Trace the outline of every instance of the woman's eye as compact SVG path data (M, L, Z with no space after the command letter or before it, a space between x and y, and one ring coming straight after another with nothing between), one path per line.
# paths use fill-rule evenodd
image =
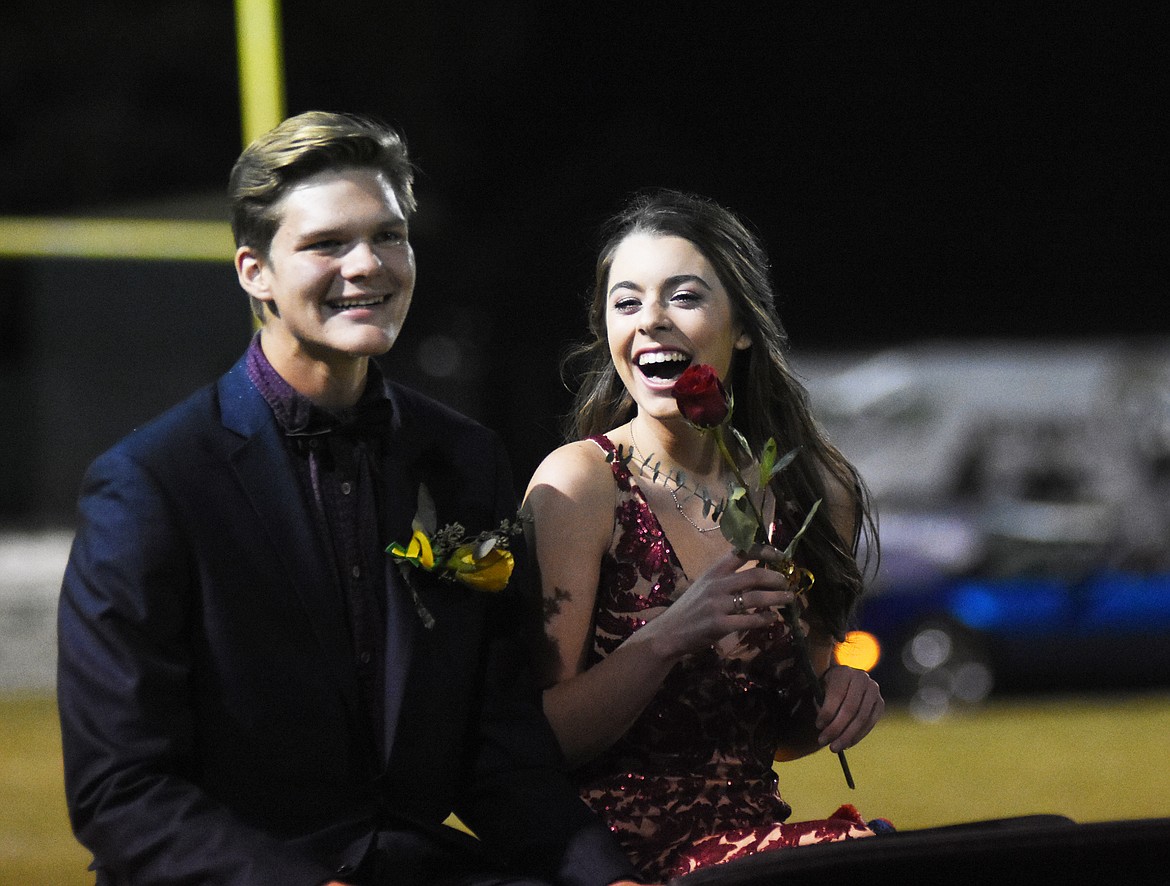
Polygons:
M635 310L640 306L640 302L636 299L632 298L623 298L617 300L614 304L614 309L621 312L629 312Z
M671 297L673 301L685 303L692 303L700 301L701 297L698 293L688 290L680 290Z

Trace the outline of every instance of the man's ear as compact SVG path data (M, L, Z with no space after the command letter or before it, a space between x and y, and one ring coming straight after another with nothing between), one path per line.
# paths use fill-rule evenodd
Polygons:
M271 301L272 297L269 291L265 260L256 249L250 246L245 245L238 248L235 254L234 263L240 285L249 296L264 301Z

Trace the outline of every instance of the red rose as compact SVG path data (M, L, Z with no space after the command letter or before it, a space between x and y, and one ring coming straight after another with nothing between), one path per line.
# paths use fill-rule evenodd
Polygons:
M728 393L715 371L709 364L690 365L676 381L673 387L673 395L683 417L700 429L713 429L722 425L730 412L730 399Z

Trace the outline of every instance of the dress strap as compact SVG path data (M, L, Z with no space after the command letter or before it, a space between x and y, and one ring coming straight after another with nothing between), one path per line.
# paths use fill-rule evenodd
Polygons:
M587 438L594 443L605 452L615 478L623 487L632 480L632 475L628 468L627 464L617 457L617 447L605 434L596 434Z

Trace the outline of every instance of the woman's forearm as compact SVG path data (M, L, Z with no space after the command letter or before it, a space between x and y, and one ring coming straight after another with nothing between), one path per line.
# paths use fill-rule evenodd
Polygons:
M626 733L652 699L680 655L658 636L651 623L633 634L611 654L592 667L545 690L543 700L545 713L555 732L570 766L574 767L584 764L611 746Z

